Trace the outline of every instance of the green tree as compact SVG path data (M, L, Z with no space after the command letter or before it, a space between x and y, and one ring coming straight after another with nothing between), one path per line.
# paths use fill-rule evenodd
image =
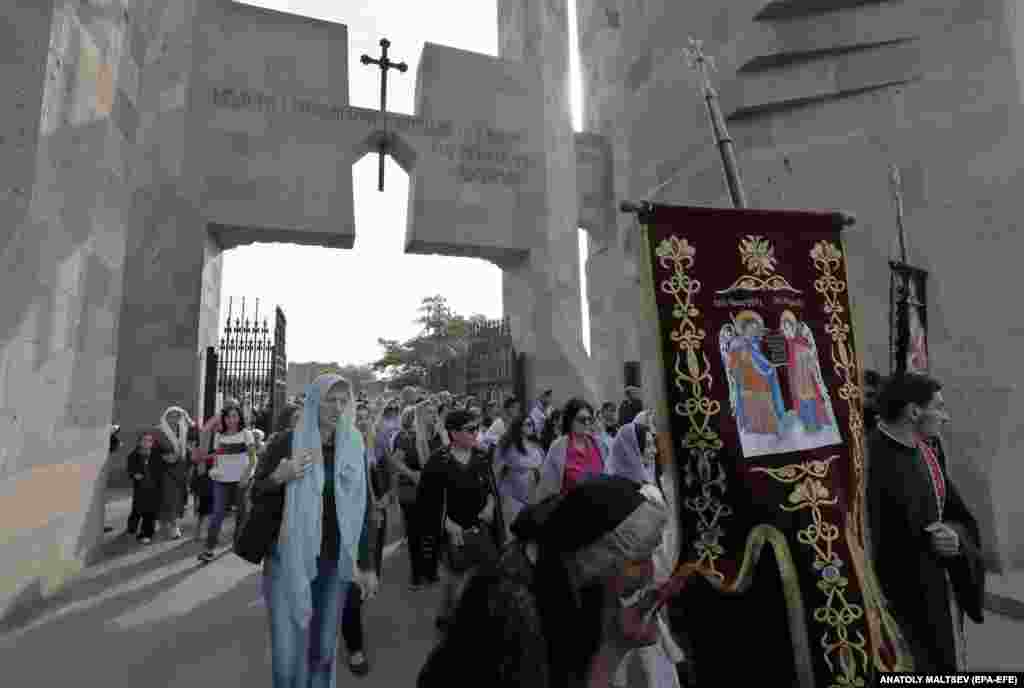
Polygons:
M385 352L372 366L374 370L383 373L390 386L398 386L399 379L403 384L423 384L431 368L467 354L472 340L472 326L487 320L485 316L477 314L467 318L453 312L444 296L434 295L422 299L415 322L422 327L418 335L404 342L379 338L378 342Z

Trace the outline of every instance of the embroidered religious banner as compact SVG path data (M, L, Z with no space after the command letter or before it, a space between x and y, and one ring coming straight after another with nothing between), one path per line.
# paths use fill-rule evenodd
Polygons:
M823 213L656 206L643 219L649 257L649 312L656 313L673 453L680 499L681 564L690 564L708 584L687 588L690 623L706 618L708 626L728 628L720 642L709 641L716 631L691 629L698 672L752 671L769 684L778 679L803 687L868 685L876 669L889 670L902 665L895 625L881 606L873 574L865 559L863 514L864 448L860 375L848 298L841 215ZM756 645L768 660L746 666L730 663L727 652L745 652L735 644ZM760 551L769 545L775 561L774 570Z
M904 263L890 262L891 273L890 294L890 347L892 356L891 369L892 373L908 372L927 373L929 368L926 319L926 283L928 272Z

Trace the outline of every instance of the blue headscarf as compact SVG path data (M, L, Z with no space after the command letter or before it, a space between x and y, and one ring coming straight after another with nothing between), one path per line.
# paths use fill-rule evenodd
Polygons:
M322 461L315 461L302 479L291 481L286 487L285 510L278 550L282 580L288 591L289 607L295 621L303 628L307 628L312 617L311 583L317 575L317 561L321 550L324 482L327 478ZM333 478L340 538L338 569L343 584L351 581L357 556L357 548L365 518L367 493L364 443L354 424L354 403L350 395L348 407L337 423L335 431L334 473ZM307 386L301 423L292 436L292 455L308 448L320 453L322 446L319 421L321 402L331 388L345 379L338 375L324 373Z

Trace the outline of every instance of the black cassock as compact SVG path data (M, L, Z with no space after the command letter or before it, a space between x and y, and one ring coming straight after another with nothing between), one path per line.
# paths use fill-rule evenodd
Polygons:
M950 604L950 587L954 593L958 607L975 622L981 623L984 591L984 570L978 525L949 477L941 452L936 452L945 480L946 492L941 520L958 531L962 553L954 558L941 558L932 551L926 526L939 520L939 507L929 469L919 450L907 447L875 429L868 436L867 510L874 567L889 609L899 626L913 656L915 672L952 673L957 671L957 645L953 615Z

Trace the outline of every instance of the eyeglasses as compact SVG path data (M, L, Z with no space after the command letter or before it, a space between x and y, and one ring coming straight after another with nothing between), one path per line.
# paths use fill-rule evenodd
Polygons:
M473 425L465 427L460 429L460 432L474 433L478 431L480 427L479 425Z

